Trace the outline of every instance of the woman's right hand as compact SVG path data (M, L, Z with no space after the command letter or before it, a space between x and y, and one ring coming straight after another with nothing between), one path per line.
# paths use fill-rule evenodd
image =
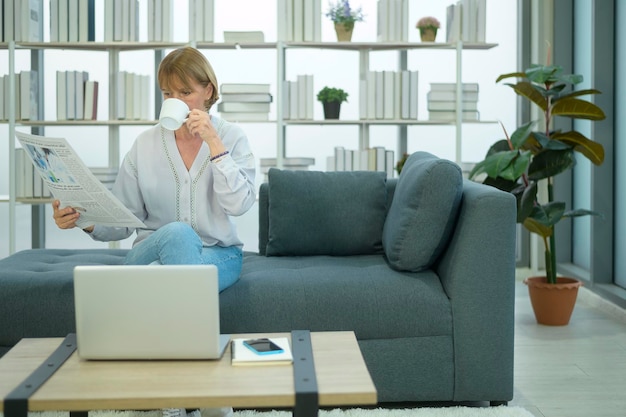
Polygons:
M60 209L60 200L54 200L52 203L53 213L53 217L57 226L61 229L70 229L76 227L76 222L80 216L80 213L72 207L67 207Z

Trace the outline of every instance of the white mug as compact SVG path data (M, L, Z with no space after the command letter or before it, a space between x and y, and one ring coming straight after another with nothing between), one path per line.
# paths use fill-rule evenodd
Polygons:
M159 117L159 122L163 128L174 131L181 127L183 123L186 119L190 111L190 110L186 103L179 99L175 98L169 98L163 101Z

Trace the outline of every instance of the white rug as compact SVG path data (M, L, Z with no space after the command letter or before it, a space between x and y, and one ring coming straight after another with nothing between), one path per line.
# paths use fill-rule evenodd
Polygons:
M400 409L361 409L357 408L349 409L320 410L319 417L534 417L530 412L520 407L452 407L430 408L431 407ZM89 413L89 417L162 417L161 411L96 411ZM292 413L288 411L273 411L261 412L245 410L235 412L233 417L291 417ZM30 412L28 417L68 417L68 412ZM202 410L203 417L211 417L211 412L206 410ZM3 413L0 413L0 417L4 417Z

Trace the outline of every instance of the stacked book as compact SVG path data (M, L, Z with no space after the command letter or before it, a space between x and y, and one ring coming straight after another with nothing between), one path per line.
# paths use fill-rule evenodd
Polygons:
M270 104L272 101L272 97L269 84L224 83L220 86L221 100L217 106L217 110L225 120L234 121L265 121L269 120Z
M321 0L278 0L277 6L278 40L296 42L321 42Z
M456 121L457 99L457 83L431 83L431 88L427 95L427 106L429 114L429 120L434 121ZM477 107L479 87L478 83L462 83L462 121L477 121L480 119Z
M21 72L16 74L15 93L14 100L9 90L9 75L0 76L0 120L9 120L9 110L14 104L15 114L15 120L38 120L38 80L36 71L31 70Z
M315 102L313 80L313 75L309 74L297 75L296 81L284 81L283 88L283 119L288 120L313 120L314 116L314 111L313 106Z
M189 39L200 42L214 42L214 0L189 0ZM151 34L153 38L155 37L154 28L154 13L153 16L153 22ZM152 6L154 11L154 4ZM152 1L149 2L151 3L155 3Z
M359 107L359 113L360 119L396 119L416 120L418 107L418 70L403 70L401 71L368 71L366 80L360 80Z
M69 70L71 71L57 71L56 76L57 86L57 120L96 120L98 107L98 81L89 80L89 72L83 71Z
M283 158L282 169L295 171L302 170L308 170L310 165L311 166L315 164L315 159L306 157L286 157L288 158ZM277 167L277 163L276 158L260 158L260 170L264 178L264 182L268 182L268 173L270 168Z
M446 10L446 38L448 43L453 43L459 40L471 43L486 43L486 0L460 0L453 4L449 5Z
M409 0L379 0L377 3L377 42L408 42L408 20Z
M334 150L334 155L327 158L327 171L376 171L385 172L388 178L393 178L395 168L394 151L386 149L383 147L375 147L358 150L347 149L342 146L337 146Z
M12 40L16 41L31 42L43 42L43 0L2 0L0 3L0 42L6 43Z

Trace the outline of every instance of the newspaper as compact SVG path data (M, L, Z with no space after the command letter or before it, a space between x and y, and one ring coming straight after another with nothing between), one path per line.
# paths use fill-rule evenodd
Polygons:
M30 158L39 174L55 199L60 200L62 208L70 206L81 213L76 225L82 228L97 224L107 226L141 228L146 228L145 224L129 211L94 175L78 156L74 150L64 138L51 138L16 132L16 136Z

